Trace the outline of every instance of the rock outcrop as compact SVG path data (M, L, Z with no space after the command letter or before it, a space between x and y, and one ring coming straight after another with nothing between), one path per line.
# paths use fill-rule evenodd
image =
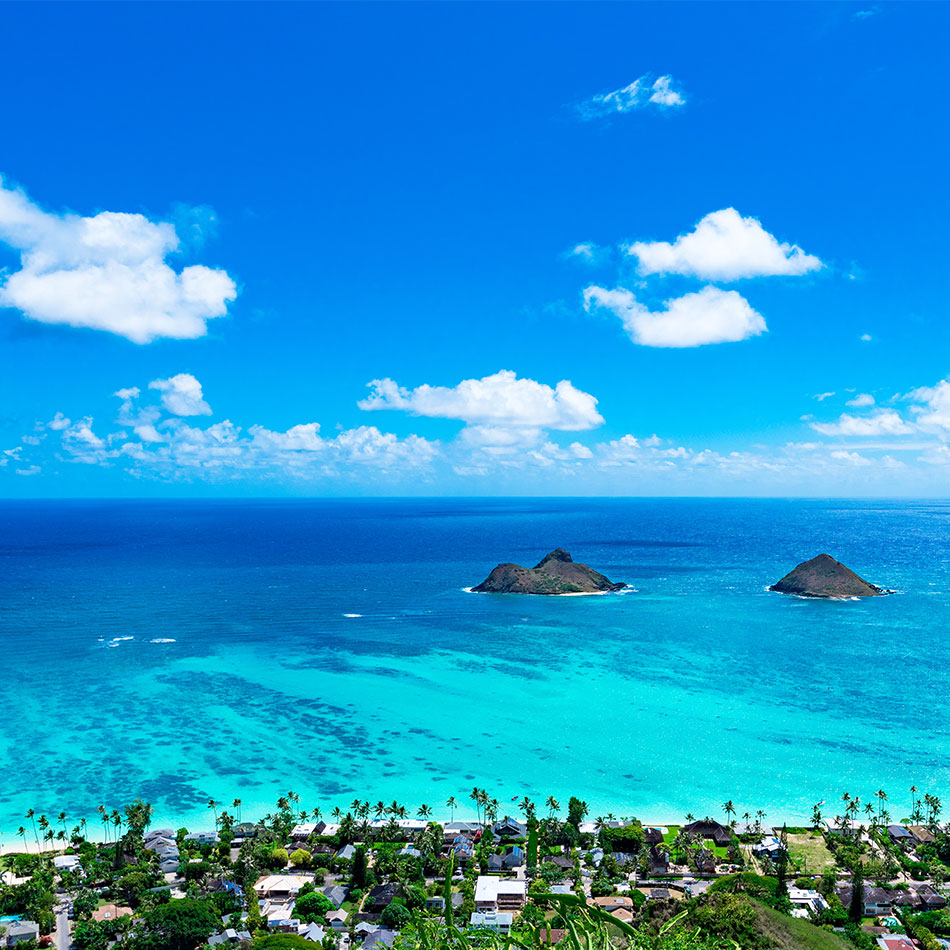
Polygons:
M511 563L499 564L481 584L472 589L476 592L509 593L548 595L607 592L620 590L628 585L621 583L615 583L586 565L574 562L569 553L560 548L551 552L532 569Z
M845 566L827 554L822 554L800 564L768 590L800 596L822 598L844 598L878 596L888 594L887 590L869 583Z

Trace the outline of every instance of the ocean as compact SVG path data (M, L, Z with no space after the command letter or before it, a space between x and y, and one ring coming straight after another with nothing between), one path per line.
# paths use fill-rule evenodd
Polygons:
M303 810L345 808L355 798L401 802L413 815L422 802L447 819L446 799L459 799L455 817L475 817L468 793L477 784L515 815L513 797L586 799L591 813L675 821L690 813L723 818L721 804L791 822L807 819L818 800L829 817L844 791L867 800L884 788L895 821L910 812L910 785L940 795L948 792L950 681L950 503L787 500L521 499L44 501L0 502L0 672L2 676L0 842L12 843L28 809L97 827L96 807L118 808L140 796L154 804L158 825L210 827L208 801L241 799L243 819L272 811L277 797L293 789ZM619 595L559 598L468 593L501 560L532 565L555 546L632 588ZM766 588L802 560L825 551L895 595L850 602L811 601L768 592Z

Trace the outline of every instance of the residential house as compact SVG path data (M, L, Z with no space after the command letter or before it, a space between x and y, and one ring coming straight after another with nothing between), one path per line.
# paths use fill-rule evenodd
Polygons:
M175 831L171 829L152 829L143 835L143 841L147 848L149 842L157 838L164 838L174 841L176 837Z
M72 855L64 854L62 855L57 855L53 860L54 867L61 871L67 871L71 872L80 869L80 856L73 854Z
M793 906L793 916L800 917L816 916L829 906L826 900L818 891L811 889L805 889L792 886L788 886L788 894L789 900Z
M379 884L372 888L368 894L363 906L366 913L379 914L396 898L404 898L404 886L398 882L389 883Z
M905 826L897 824L889 824L886 830L891 841L896 844L905 845L912 847L916 845L917 840L913 834Z
M728 846L731 840L732 832L730 828L708 818L683 826L682 832L704 840L710 840L716 845L722 847Z
M514 917L511 912L488 911L482 912L477 911L471 914L470 926L475 929L482 929L491 931L495 933L506 935L510 932Z
M520 867L525 864L525 854L523 849L517 846L510 846L501 854L495 854L491 856L488 861L489 870L494 871L498 871L511 870L515 868Z
M649 872L653 875L665 875L670 873L670 856L669 852L656 846L652 846L649 852Z
M658 845L662 843L664 839L664 833L662 829L657 827L648 827L644 829L644 842L646 846L650 847Z
M396 935L395 931L380 928L373 931L366 936L363 941L362 946L365 950L389 950L393 945L395 941Z
M593 905L610 913L618 919L630 922L633 918L634 904L632 898L621 895L593 898L588 902Z
M526 837L528 829L526 824L507 816L490 827L492 834L498 838L505 838L514 839Z
M762 838L762 840L752 845L752 851L755 856L759 858L767 858L773 861L777 861L781 852L784 851L783 845L779 839L773 835L769 835Z
M145 839L144 844L145 849L160 852L164 850L174 850L177 854L178 850L177 839L172 835L162 835L153 836Z
M286 911L272 911L267 917L267 927L269 931L287 933L297 934L300 927L300 921L287 915Z
M294 826L290 833L290 838L293 845L299 846L306 843L312 835L321 835L326 827L326 823L322 821L309 823L300 823Z
M878 946L883 950L915 950L915 946L908 937L900 935L884 935L877 938Z
M39 927L37 923L27 920L15 920L0 922L0 947L11 947L30 941L39 941Z
M451 845L450 850L454 857L456 864L465 865L474 858L474 846L473 842L470 838L463 836L458 836L453 841Z
M919 900L920 911L941 909L947 906L947 900L930 885L925 884L913 888Z
M345 928L348 917L348 912L342 909L337 910L326 913L325 918L331 927L336 931L340 931Z
M201 831L187 834L184 836L184 840L201 844L215 844L219 842L219 837L217 833L213 831Z
M316 943L322 943L326 935L326 930L315 922L308 924L301 924L298 930L298 935L309 941Z
M231 943L235 944L244 941L249 941L253 938L249 931L243 930L239 931L233 928L228 928L223 931L210 936L206 942L209 945L214 946Z
M459 835L467 834L472 836L481 831L483 826L477 822L463 821L450 821L443 826L446 839L449 841L453 840Z
M498 877L485 875L477 877L474 898L476 911L511 910L519 910L525 906L527 882L523 880L504 880Z
M352 861L357 850L353 844L347 844L336 852L336 857Z
M255 883L254 887L257 897L273 901L288 901L296 899L298 893L305 883L313 878L294 875L282 875L278 874L262 877Z
M825 821L825 833L829 835L833 835L849 837L860 837L864 830L864 826L858 819L849 819L843 816L839 816Z
M910 825L907 829L913 836L916 840L916 842L921 844L934 842L935 838L934 834L931 829L923 825Z
M105 904L98 907L92 914L92 919L100 923L110 920L115 920L123 916L132 915L132 908L124 905L109 904Z
M341 885L328 885L322 889L322 893L329 899L335 908L339 908L345 900L348 892L347 888Z

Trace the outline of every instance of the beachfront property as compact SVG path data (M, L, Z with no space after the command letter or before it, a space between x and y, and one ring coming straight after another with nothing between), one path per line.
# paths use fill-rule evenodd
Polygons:
M532 805L523 821L508 818L449 822L358 819L343 814L340 822L300 821L284 804L264 822L245 824L239 837L226 812L214 831L145 830L108 844L92 844L76 832L56 853L12 856L3 882L21 885L30 882L30 869L45 861L73 915L68 926L114 928L131 917L135 927L149 927L151 895L164 890L171 904L184 899L214 902L216 924L208 935L208 946L239 946L263 933L281 933L330 950L388 950L411 921L428 918L486 934L505 935L553 916L553 909L543 910L545 895L578 898L594 913L618 926L638 927L648 906L671 904L670 915L715 901L721 880L732 893L748 889L790 918L840 930L850 921L875 940L898 936L915 921L950 927L946 883L950 878L950 835L932 807L929 822L891 823L873 816L862 822L853 816L797 828L709 818L645 824L632 817L566 822L553 814L558 804L552 800L550 816L539 820ZM31 930L23 915L6 921L3 947ZM856 906L852 897L855 861L866 871ZM63 924L47 914L34 924L42 935ZM135 879L141 890L131 893L118 883ZM83 895L90 891L100 896L95 907Z

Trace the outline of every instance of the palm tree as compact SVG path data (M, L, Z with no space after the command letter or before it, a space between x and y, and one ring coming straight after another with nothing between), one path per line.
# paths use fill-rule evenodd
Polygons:
M331 815L335 820L337 822L341 822L343 815L343 813L339 806L335 806L331 811Z
M450 821L454 822L454 812L458 805L456 798L454 796L450 796L446 802L446 807L450 809Z
M691 824L696 820L693 814L688 811L685 816L685 820L687 824Z
M67 831L67 816L65 811L61 811L58 816L57 820L62 823L64 832L64 838Z
M35 817L35 812L33 808L31 808L26 812L26 817L30 819L32 823L34 834L36 841L37 847L39 850L39 838L37 833Z
M886 793L883 789L877 791L876 795L879 801L878 808L880 818L880 813L883 809L884 805L884 802L886 802L888 797Z
M481 792L477 787L473 787L469 797L476 804L477 822L481 822L480 806L481 804Z
M913 814L915 808L916 800L917 802L916 795L918 789L916 785L912 785L910 788L911 798L911 814Z
M560 806L558 801L552 796L547 796L546 805L549 810L549 817L553 818L559 809Z
M212 798L210 798L207 804L208 809L212 810L214 816L215 826L217 829L218 822L218 818L217 814L216 807L218 803Z
M242 802L240 798L235 798L232 803L232 807L236 810L238 824L242 823L241 822L241 808Z
M384 814L385 814L387 809L385 804L381 800L376 803L374 807L374 813L376 820L381 819Z
M735 813L735 808L731 799L722 804L723 810L727 817L727 821L731 828L734 823L731 818Z
M87 821L85 817L80 819L79 825L81 836L85 839L85 833L86 829Z
M25 846L25 839L26 831L25 827L21 826L17 829L17 833L23 840Z
M418 808L417 813L420 818L427 819L432 815L432 810L427 804L423 804Z

